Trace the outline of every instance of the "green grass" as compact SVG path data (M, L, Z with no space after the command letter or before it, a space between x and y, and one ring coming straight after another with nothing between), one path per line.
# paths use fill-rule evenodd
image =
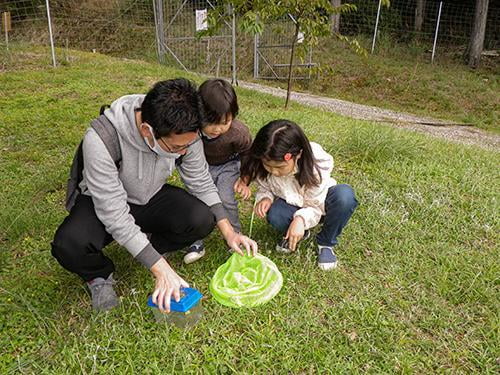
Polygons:
M369 105L467 124L500 133L500 62L498 58L482 57L482 68L475 70L470 69L462 62L460 52L455 48L450 52L438 47L435 63L431 65L429 50L433 45L414 43L399 45L393 41L382 38L378 41L375 53L366 57L358 55L338 41L330 40L323 42L314 51L314 62L319 63L323 70L310 81L297 81L294 89ZM372 41L360 39L361 44L370 51ZM276 84L286 88L286 83L270 81L269 84Z
M0 373L15 373L211 373L365 373L499 373L498 329L499 221L498 217L499 153L457 145L373 123L353 120L293 103L288 111L282 110L282 100L239 88L241 118L254 132L271 119L286 117L302 125L311 140L321 143L335 158L334 176L339 182L353 185L361 205L342 235L338 251L340 268L328 274L316 268L312 242L304 243L298 256L277 256L273 251L276 235L259 219L253 229L261 251L275 261L284 276L284 288L269 304L250 310L229 309L218 304L208 294L208 282L218 266L229 256L219 235L214 232L207 241L208 254L202 261L185 267L180 253L168 259L183 277L205 294L205 320L188 332L155 323L145 301L153 286L153 278L121 248L114 244L106 250L116 264L121 307L106 314L92 313L88 293L78 278L62 269L49 252L53 233L66 214L63 208L65 182L72 154L90 120L96 116L100 105L126 94L146 91L154 81L180 76L185 73L151 64L70 51L69 63L56 69L27 69L0 74L0 268ZM243 228L249 228L251 202L241 204Z

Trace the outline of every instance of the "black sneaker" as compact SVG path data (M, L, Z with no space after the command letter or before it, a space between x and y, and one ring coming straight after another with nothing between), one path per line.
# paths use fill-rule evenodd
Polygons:
M276 251L283 254L289 254L293 252L290 248L288 239L283 238L276 246ZM305 230L303 238L298 242L296 246L296 250L297 250L301 242L304 241L308 240L311 236L311 234L310 230Z
M205 255L205 251L203 242L202 241L198 241L194 243L188 248L188 249L183 259L185 264L189 264L194 262L200 259Z

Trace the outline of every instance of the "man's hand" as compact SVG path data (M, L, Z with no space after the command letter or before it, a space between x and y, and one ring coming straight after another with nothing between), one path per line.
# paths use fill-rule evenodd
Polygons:
M152 296L153 303L155 303L161 311L170 312L170 302L172 295L176 302L180 300L180 288L189 286L187 282L180 277L171 267L163 257L155 263L150 269L155 277L155 289Z
M260 201L259 201L255 207L255 212L260 218L264 218L269 210L272 204L272 203L271 199L267 198L265 198Z
M244 253L241 248L242 244L246 250L247 254L255 256L258 250L258 246L256 242L248 237L240 233L234 232L234 230L225 236L226 241L230 248L244 257Z
M245 200L251 197L251 191L248 185L240 178L238 178L238 179L234 185L234 189L235 193L237 193Z
M290 250L295 251L298 242L303 238L305 231L305 226L304 219L300 216L296 216L293 220L288 229L286 234L285 239L288 239L289 245Z

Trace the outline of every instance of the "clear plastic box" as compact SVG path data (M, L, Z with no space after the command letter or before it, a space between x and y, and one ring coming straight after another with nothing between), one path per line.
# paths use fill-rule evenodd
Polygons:
M194 288L183 288L181 291L181 298L178 303L172 299L169 313L163 312L159 309L157 305L152 302L152 297L149 297L148 301L148 305L152 310L157 322L166 322L180 328L188 328L196 325L203 315L203 310L201 298L202 298L202 294Z

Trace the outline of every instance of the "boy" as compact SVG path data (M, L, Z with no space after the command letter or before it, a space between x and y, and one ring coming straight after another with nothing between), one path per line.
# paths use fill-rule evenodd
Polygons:
M211 79L206 81L199 87L199 91L204 109L204 122L201 130L205 156L209 166L209 172L218 190L222 203L228 214L228 218L237 233L242 231L238 213L238 204L235 197L234 186L240 175L240 156L250 148L252 141L251 135L247 126L235 118L239 110L236 93L233 88L227 81L220 79ZM205 255L203 240L192 243L184 257L184 262L188 264L196 261Z

